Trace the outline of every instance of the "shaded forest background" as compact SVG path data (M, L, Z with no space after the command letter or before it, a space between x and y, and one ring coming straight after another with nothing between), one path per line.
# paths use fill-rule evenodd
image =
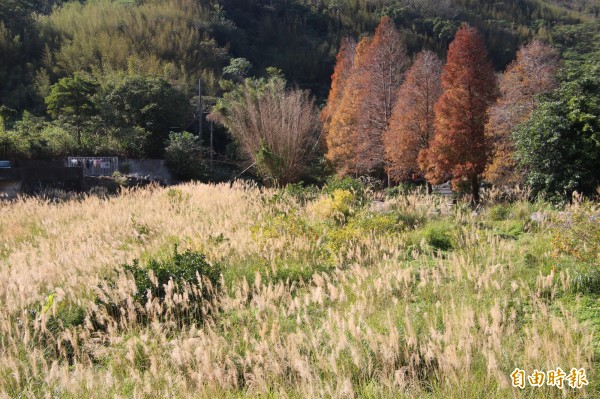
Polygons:
M271 65L281 69L289 81L303 88L309 88L323 101L329 88L330 78L340 39L346 36L356 37L373 32L383 14L392 17L405 36L410 51L415 52L423 48L435 50L442 56L461 22L468 22L483 32L495 66L499 71L512 60L519 45L534 36L549 37L554 26L581 22L586 16L546 2L516 0L501 2L477 0L378 0L240 0L226 1L200 0L124 1L96 0L63 4L61 0L1 0L0 5L0 87L2 104L18 110L29 109L43 112L43 98L48 92L48 86L61 78L83 70L100 79L115 72L138 73L144 75L159 75L183 90L195 93L196 79L202 77L205 82L206 95L218 95L218 79L231 57L244 57L252 63L252 73L259 73ZM583 1L578 3L568 2L572 9L597 13L600 5Z

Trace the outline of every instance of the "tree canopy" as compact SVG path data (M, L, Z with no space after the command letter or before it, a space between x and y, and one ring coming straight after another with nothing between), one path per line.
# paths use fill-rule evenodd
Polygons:
M390 123L384 134L384 141L385 153L387 161L386 166L389 174L394 181L406 180L412 174L423 175L422 171L418 161L419 153L429 146L429 142L433 137L435 129L435 121L434 106L442 93L441 78L443 63L432 51L425 51L418 54L413 64L406 74L406 79L400 87L397 96L398 100L392 111Z
M479 179L485 168L487 161L487 149L484 134L484 127L487 121L487 112L495 97L496 91L495 77L483 40L476 29L464 24L457 33L449 49L446 64L443 69L442 82L443 92L435 106L435 133L429 147L423 151L420 161L426 171L426 178L435 183L440 183L449 178L457 189L461 183L471 184L473 202L479 203Z
M600 123L598 117L600 113L600 70L597 55L591 55L587 61L571 67L562 78L559 88L540 101L528 120L517 129L515 135L518 162L526 173L527 181L535 194L543 193L556 198L569 197L575 191L588 194L594 194L600 185Z

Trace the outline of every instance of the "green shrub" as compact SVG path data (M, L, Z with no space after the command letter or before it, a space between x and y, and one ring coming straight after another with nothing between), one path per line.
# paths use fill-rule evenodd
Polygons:
M525 232L528 228L531 212L530 204L522 203L516 203L510 204L502 203L489 208L485 214L487 221L486 226L494 231L495 233L504 238L516 238Z
M40 318L42 314L46 314L46 328L53 334L57 334L66 329L72 327L82 325L84 320L85 314L84 308L68 300L64 300L60 301L56 300L55 293L51 293L46 298L44 304L35 306L29 309L29 314L33 319Z
M350 177L346 177L342 179L335 176L328 179L323 189L325 193L332 195L337 191L348 191L352 193L358 205L364 205L366 198L367 186L362 181Z
M515 239L519 236L524 233L525 228L523 222L519 220L506 220L502 221L494 222L492 225L494 232L503 238L508 238Z
M166 294L166 286L171 279L179 291L186 285L197 285L199 280L208 280L212 287L208 287L203 281L200 296L205 299L211 299L219 289L221 272L220 268L207 262L204 254L188 250L182 253L178 252L176 245L172 257L165 260L150 259L146 267L140 266L138 259L134 260L132 265L123 265L123 269L132 275L138 291L134 294L134 299L142 305L148 301L148 292L154 297L164 301ZM151 272L154 276L154 282L152 277Z
M363 212L350 219L346 225L338 226L334 227L327 231L325 238L326 248L332 254L336 254L342 249L350 245L355 244L365 237L372 233L380 235L399 233L406 230L407 226L404 222L400 214L391 212L382 214L367 212Z
M312 185L305 186L303 182L291 183L281 189L277 190L275 194L269 198L265 198L268 204L276 204L281 202L286 203L286 201L291 199L298 202L299 204L303 206L307 203L316 199L320 195L320 190L316 186Z
M381 233L390 233L403 231L407 228L401 214L391 212L387 213L380 213L364 212L351 221L350 226L356 227L366 231Z
M572 279L572 286L575 292L585 294L600 295L600 268L591 266L589 267L581 268L580 270L576 270Z
M314 264L307 263L305 260L301 260L291 259L292 260L279 261L276 270L272 276L264 276L269 279L274 283L282 282L288 284L297 284L310 281L313 275L323 273L327 273L334 269L334 266L326 262L322 262Z
M427 220L424 214L420 214L416 212L404 211L400 212L395 212L393 213L397 218L400 221L409 229L414 229L424 224Z
M56 301L55 293L51 293L47 297L43 305L38 304L28 310L28 316L33 320L42 320L42 316L45 315L45 328L37 332L33 337L33 342L43 347L45 351L51 352L53 356L64 357L71 364L74 362L75 350L71 341L63 337L62 333L68 330L72 330L76 329L84 324L86 312L84 307L69 300Z
M528 202L517 202L513 203L511 207L510 218L515 220L519 220L525 223L529 223L531 220L531 215L535 210L539 211L540 203L536 204L535 206Z
M301 205L305 205L309 201L311 201L317 198L319 192L317 187L309 185L310 186L304 186L303 182L289 184L282 190L283 194L289 197L296 199Z
M259 223L253 225L250 229L252 236L255 240L265 239L267 240L287 236L297 237L302 236L314 236L315 233L312 228L308 225L304 219L299 216L294 210L286 212L278 212L272 216L269 216Z
M82 325L84 323L85 313L85 309L82 307L70 301L61 301L57 306L56 313L48 317L46 326L54 335L69 328Z
M442 250L449 250L453 248L453 237L452 230L445 225L441 224L435 224L427 227L425 231L425 237L428 243L433 247Z
M354 213L357 203L355 194L349 190L337 189L328 195L322 197L318 200L309 204L308 209L309 212L324 220L332 219L337 223L341 224L345 223L350 215Z
M176 245L172 256L165 259L150 258L144 267L137 258L132 264L122 265L122 271L134 280L136 290L124 296L117 288L117 283L111 277L99 288L104 290L104 295L97 297L96 302L103 311L99 314L94 311L91 321L96 329L106 331L110 319L117 324L118 328L129 328L130 323L146 324L154 319L175 322L180 326L186 323L202 323L206 315L214 312L217 298L221 291L221 268L207 262L204 254L189 250L179 254ZM133 300L133 313L130 305L129 294ZM161 306L147 306L150 301Z
M206 150L202 147L200 138L188 132L181 133L170 133L168 144L165 150L165 155L168 167L175 178L182 180L201 180L205 178L207 174L207 169L205 161L205 157Z
M442 221L435 221L425 225L427 226L423 229L415 231L409 236L409 241L412 241L413 245L418 244L422 241L433 248L445 251L453 249L456 241L454 227L450 223Z
M409 194L422 186L413 182L401 182L395 186L386 188L384 191L387 198L396 198L396 197Z
M529 252L525 253L522 259L525 266L529 267L533 267L537 266L540 262L540 260L533 254Z
M492 207L487 211L487 216L490 221L502 221L506 220L509 216L511 212L510 205L504 204L500 204Z
M326 239L326 247L329 252L333 255L339 254L342 249L357 242L359 238L363 235L361 230L355 226L343 226L340 228L335 228L328 232Z

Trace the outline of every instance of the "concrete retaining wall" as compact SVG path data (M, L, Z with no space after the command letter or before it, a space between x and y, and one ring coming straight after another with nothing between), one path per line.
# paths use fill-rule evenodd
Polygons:
M154 180L158 180L166 184L171 184L173 180L172 176L167 167L165 160L159 159L120 159L119 166L121 173L131 175L138 177L148 178Z
M83 170L79 167L66 167L63 161L18 161L17 167L0 169L0 197L14 198L18 192L32 194L50 188L79 191L83 189ZM173 184L173 178L166 165L165 160L157 159L119 159L119 168L121 173L147 179L159 181L165 184Z
M83 174L81 168L71 168L63 166L57 163L47 162L27 163L22 163L19 167L0 170L0 193L5 197L13 197L19 192L29 194L34 194L44 190L52 188L77 191L81 190L83 181Z
M12 199L16 198L21 191L21 181L0 180L0 199Z

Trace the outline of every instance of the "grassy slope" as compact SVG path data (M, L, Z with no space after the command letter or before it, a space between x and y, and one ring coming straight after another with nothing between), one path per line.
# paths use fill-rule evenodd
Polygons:
M597 369L600 310L597 246L597 205L577 206L562 215L543 204L496 205L475 216L465 205L447 209L438 198L415 195L401 196L388 202L385 213L370 212L347 193L317 194L303 205L290 195L239 186L184 185L174 189L141 190L107 200L92 197L53 205L35 199L0 205L0 391L10 396L54 394L61 397L350 397L563 398L558 388L527 388L521 392L510 387L509 373L514 369L586 368L590 385L582 391L567 390L568 396L597 397L600 393ZM96 288L122 264L140 258L168 256L174 244L206 253L209 261L222 265L225 285L220 312L203 326L193 326L163 315L144 325L126 318L112 320L108 329L98 329L93 317L111 316L97 307ZM124 299L132 297L131 283L121 279L105 290ZM542 224L531 223L529 214L541 208L548 216ZM63 325L45 332L52 317L62 320ZM78 312L87 316L84 324L72 322Z

